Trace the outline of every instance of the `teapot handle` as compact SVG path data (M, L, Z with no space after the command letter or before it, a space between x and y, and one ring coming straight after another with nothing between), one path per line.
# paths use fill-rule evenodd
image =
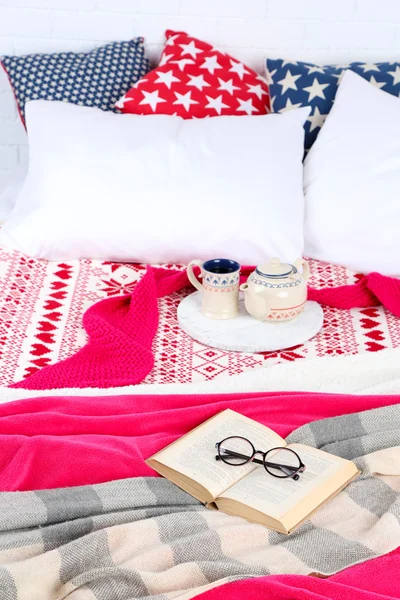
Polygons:
M309 265L307 261L301 258L299 258L294 262L294 266L298 269L302 268L302 275L305 281L307 282L310 276L310 270Z

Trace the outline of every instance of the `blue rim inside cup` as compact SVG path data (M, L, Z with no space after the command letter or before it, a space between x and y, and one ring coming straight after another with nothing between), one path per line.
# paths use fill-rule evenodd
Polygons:
M203 263L203 268L204 270L214 274L228 274L233 273L240 270L240 264L234 260L222 258L208 260Z

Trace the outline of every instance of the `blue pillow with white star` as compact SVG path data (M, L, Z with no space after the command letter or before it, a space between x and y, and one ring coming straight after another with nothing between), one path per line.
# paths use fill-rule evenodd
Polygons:
M115 111L115 103L124 94L141 78L150 70L150 65L145 53L143 37L128 41L116 42L105 45L88 52L68 52L48 54L33 54L21 56L1 56L1 63L7 74L13 89L22 121L25 125L25 105L27 101L39 99L54 101L63 101L83 106L96 107L106 111L110 110Z
M320 66L310 63L280 59L267 59L266 64L267 80L269 84L271 107L272 112L283 112L297 107L311 106L312 111L305 125L305 151L309 150L314 142L321 127L333 104L338 86L343 72L347 69L354 71L372 84L395 96L400 96L400 63L390 62L373 63L353 62L347 65L332 65Z

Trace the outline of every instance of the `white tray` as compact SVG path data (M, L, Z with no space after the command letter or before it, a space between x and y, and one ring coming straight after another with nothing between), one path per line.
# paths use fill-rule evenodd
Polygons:
M195 292L182 300L178 308L178 322L181 329L194 339L205 345L226 350L246 352L263 352L279 350L301 344L313 337L320 331L323 323L323 312L321 306L313 301L307 301L303 311L295 320L284 323L263 323L250 316L245 309L243 297L239 302L239 316L235 318L226 320L214 320L203 316L200 310L201 306L201 292Z

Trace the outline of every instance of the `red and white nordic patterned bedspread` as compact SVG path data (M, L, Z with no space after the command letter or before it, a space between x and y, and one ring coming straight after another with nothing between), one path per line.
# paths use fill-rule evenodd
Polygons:
M59 263L31 259L16 252L0 248L0 385L5 386L22 379L40 368L70 356L85 344L86 336L81 324L83 314L90 305L106 297L130 292L145 270L144 266L84 260ZM143 383L159 383L198 382L226 375L238 374L261 366L271 366L281 362L299 360L330 355L356 354L400 347L400 321L381 307L343 311L324 307L324 326L320 333L305 344L281 351L262 354L252 354L223 351L206 347L191 339L179 329L176 316L178 303L190 291L186 290L160 300L160 323L153 347L155 355L155 367ZM357 276L343 268L310 261L312 276L309 284L314 287L335 286L357 282Z

